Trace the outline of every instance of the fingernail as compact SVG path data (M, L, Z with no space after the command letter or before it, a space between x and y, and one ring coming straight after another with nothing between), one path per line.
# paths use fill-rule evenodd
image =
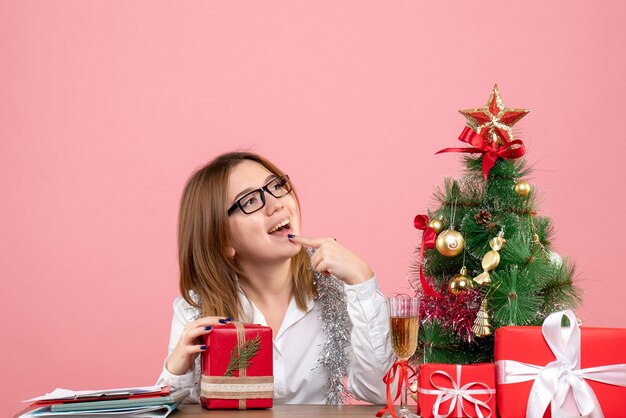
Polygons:
M205 330L208 331L210 331L212 328L212 326L208 325L210 326L205 326Z
M227 324L225 323L229 322L229 319L219 319L218 322L222 324Z
M232 321L233 319L230 317L229 317L224 318L228 321Z
M295 235L293 234L288 234L288 238L295 238Z
M201 344L200 349L203 351L207 350L208 347L206 345L202 345Z

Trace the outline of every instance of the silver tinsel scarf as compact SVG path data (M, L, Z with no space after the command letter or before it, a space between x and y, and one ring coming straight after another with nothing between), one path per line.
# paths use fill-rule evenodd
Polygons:
M342 404L344 400L350 393L344 383L344 378L348 373L350 361L347 349L350 343L350 334L353 326L347 311L347 304L343 284L340 280L333 276L326 276L314 270L314 275L317 291L317 302L321 307L320 318L322 329L326 337L317 362L324 368L328 380L327 385L326 404L331 405ZM314 254L312 249L308 249L310 255Z

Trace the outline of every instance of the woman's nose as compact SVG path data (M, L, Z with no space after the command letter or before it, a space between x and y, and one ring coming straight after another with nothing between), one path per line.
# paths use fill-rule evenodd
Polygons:
M281 201L281 199L275 197L268 193L266 195L266 211L268 215L272 215L274 213L284 207L284 205Z

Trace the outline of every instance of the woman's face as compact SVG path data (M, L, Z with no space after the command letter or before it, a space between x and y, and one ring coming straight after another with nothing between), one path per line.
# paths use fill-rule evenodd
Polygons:
M300 245L291 242L288 238L288 234L299 234L299 214L298 205L292 192L278 199L264 191L265 205L259 210L250 214L246 214L238 207L229 217L229 221L231 237L231 250L240 261L273 262L287 259L300 252ZM228 209L241 197L251 191L261 188L270 182L276 176L259 163L245 159L233 169L230 174L228 190Z

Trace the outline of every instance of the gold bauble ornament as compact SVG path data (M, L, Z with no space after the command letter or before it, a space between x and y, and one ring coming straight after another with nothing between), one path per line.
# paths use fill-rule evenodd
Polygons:
M443 219L439 218L435 218L430 221L428 225L431 228L438 234L444 229L445 225Z
M464 247L464 239L461 233L453 229L447 229L439 234L436 240L436 247L439 253L444 256L449 257L456 256L462 252Z
M514 187L514 191L520 196L524 197L528 196L531 190L531 185L527 182L522 180L522 181L517 182Z
M467 270L465 266L463 266L460 271L460 273L454 276L451 280L449 284L449 290L453 295L457 295L473 287L473 282L471 277L467 274Z

